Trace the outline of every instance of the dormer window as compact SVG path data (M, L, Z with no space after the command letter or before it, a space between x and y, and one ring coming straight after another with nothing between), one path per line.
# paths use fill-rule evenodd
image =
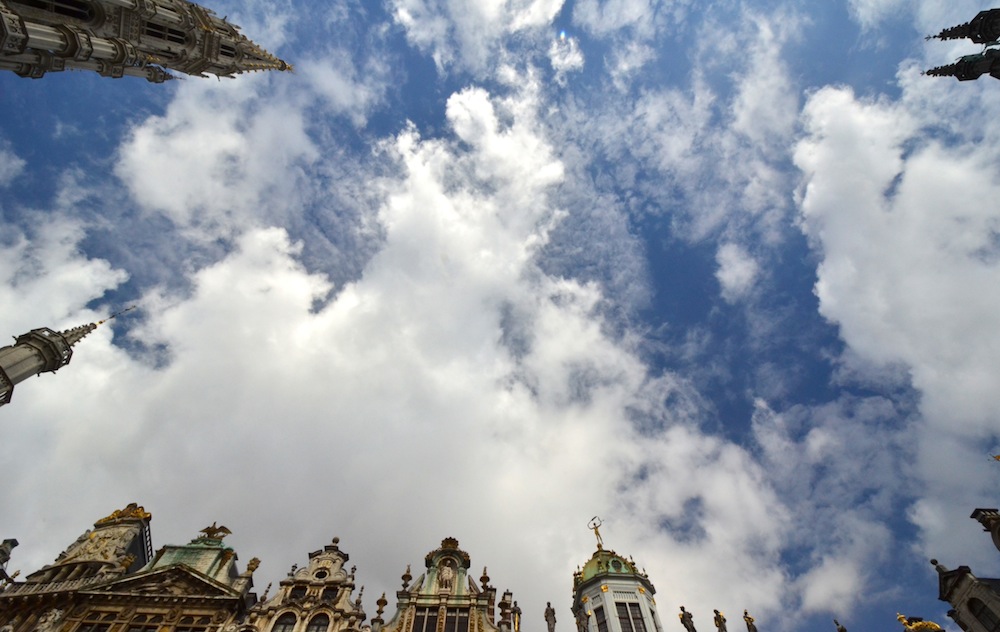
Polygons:
M323 590L321 597L323 601L331 603L336 603L339 591L339 589L335 588L328 588Z
M301 600L306 597L307 589L302 586L296 586L291 590L290 595L291 600Z

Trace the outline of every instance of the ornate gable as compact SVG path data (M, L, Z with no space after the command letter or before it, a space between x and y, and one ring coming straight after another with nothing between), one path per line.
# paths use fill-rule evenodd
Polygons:
M124 594L174 599L178 598L190 599L229 597L239 600L240 592L234 589L185 566L174 566L137 574L106 584L88 592L119 595Z

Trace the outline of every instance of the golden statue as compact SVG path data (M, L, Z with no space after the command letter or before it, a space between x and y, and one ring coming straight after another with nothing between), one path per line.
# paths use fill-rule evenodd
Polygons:
M599 550L603 550L603 540L601 534L600 536L599 528L603 523L601 519L597 516L594 516L588 524L589 528L593 530L595 535L597 539L597 545Z
M924 620L918 617L906 617L905 615L897 613L897 619L904 627L907 632L938 632L943 630L939 625L933 622Z

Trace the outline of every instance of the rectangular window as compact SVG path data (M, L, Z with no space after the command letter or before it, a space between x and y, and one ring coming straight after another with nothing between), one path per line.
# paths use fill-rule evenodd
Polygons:
M641 610L638 603L622 603L618 602L616 605L617 614L621 625L622 632L646 632L646 628L645 623L642 617Z
M448 609L446 616L445 628L445 632L468 632L469 626L469 612L466 610L452 609Z
M412 630L412 632L436 632L438 620L438 608L424 608L417 608Z
M595 620L597 625L597 632L608 632L608 627L607 622L604 611L603 606L601 606L594 609Z

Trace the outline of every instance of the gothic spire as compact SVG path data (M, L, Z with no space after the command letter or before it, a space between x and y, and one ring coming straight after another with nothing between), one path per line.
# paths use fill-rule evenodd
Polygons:
M928 39L937 39L946 40L967 38L978 44L988 44L1000 40L1000 9L991 9L979 12L970 22L943 29L938 35L928 37Z
M34 375L39 375L43 372L54 372L69 363L72 357L72 347L100 325L136 307L132 306L95 323L86 324L59 332L46 327L36 329L15 338L15 344L0 348L0 407L10 402L15 385Z

